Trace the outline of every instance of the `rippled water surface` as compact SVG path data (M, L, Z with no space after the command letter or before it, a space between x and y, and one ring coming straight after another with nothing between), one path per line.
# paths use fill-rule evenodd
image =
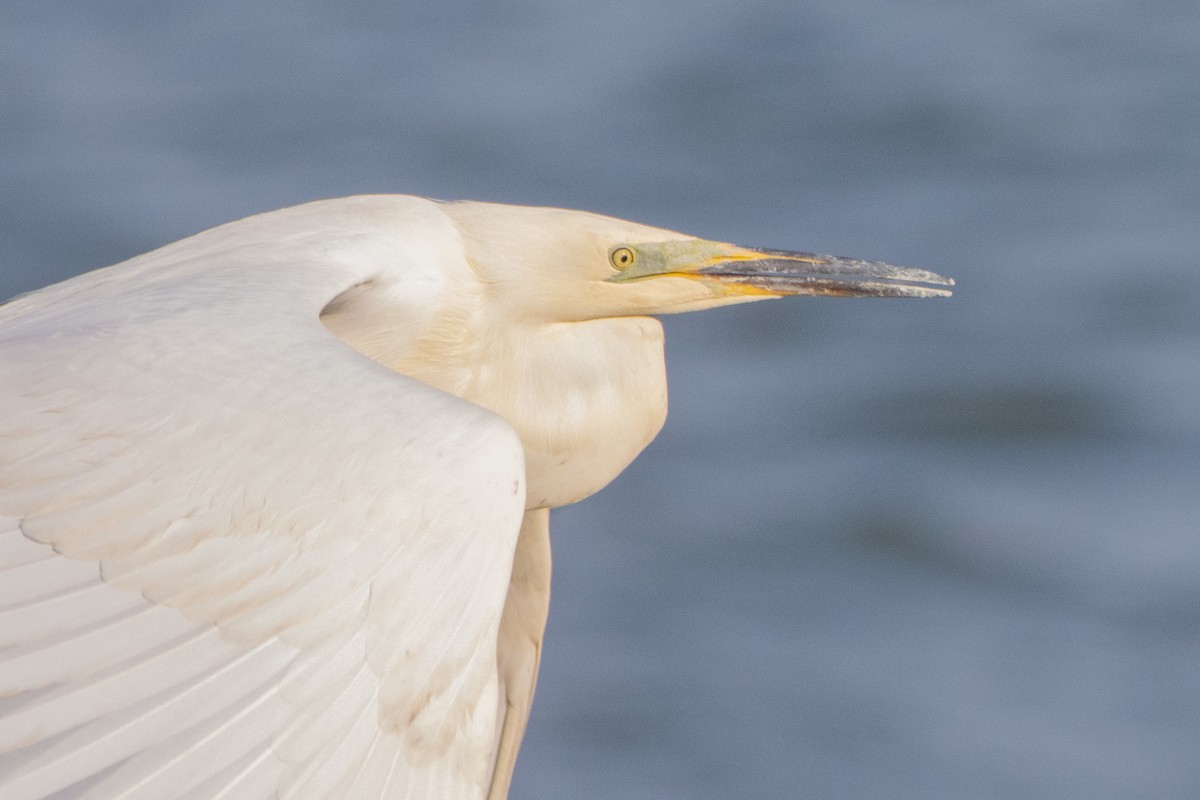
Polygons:
M366 3L303 9L279 2L61 4L8 2L0 32L0 297L113 262L228 219L323 196L382 191L583 207L718 239L877 258L956 276L957 297L943 302L800 300L667 319L673 415L659 440L608 491L555 515L556 590L538 699L514 788L514 798L1194 798L1200 795L1200 10L1186 2L868 3L860 2Z

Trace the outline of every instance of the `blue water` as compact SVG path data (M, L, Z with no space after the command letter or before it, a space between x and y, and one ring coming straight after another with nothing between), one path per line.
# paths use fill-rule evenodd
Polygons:
M122 259L225 220L318 197L384 191L581 207L739 243L819 250L925 267L957 278L957 297L943 302L802 300L761 304L667 320L673 413L658 441L606 492L555 515L556 588L538 699L514 787L514 798L1200 798L1200 6L1180 1L868 3L861 0L465 4L365 3L302 8L278 2L63 4L10 0L0 14L0 297Z

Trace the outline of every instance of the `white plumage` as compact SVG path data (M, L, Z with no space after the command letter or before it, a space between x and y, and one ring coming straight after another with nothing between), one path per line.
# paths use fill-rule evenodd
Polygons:
M786 294L936 295L937 275L866 262L748 250L588 214L389 196L319 202L242 220L0 305L0 796L12 800L55 794L103 798L472 798L505 796L533 693L549 592L548 508L579 499L604 486L652 439L666 414L660 325L646 315Z

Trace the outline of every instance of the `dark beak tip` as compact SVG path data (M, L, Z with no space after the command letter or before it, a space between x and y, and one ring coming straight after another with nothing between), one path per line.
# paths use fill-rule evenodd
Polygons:
M763 258L725 262L700 271L735 282L751 284L782 294L822 294L838 296L927 297L944 297L953 294L943 287L955 286L954 280L926 270L896 266L882 262L870 261L813 253L766 250L756 250Z

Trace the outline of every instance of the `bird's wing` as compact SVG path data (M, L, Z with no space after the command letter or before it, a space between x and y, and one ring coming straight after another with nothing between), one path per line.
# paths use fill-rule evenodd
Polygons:
M488 790L498 726L497 636L524 504L522 453L514 432L490 413L388 370L347 348L320 325L316 312L353 275L296 268L288 292L227 291L228 275L149 269L145 262L0 308L0 792L6 800L43 797L70 787L72 798L299 798L482 797Z
M551 554L549 536L549 510L545 508L526 511L514 557L511 581L500 627L498 659L501 699L498 721L500 729L489 800L502 800L507 797L517 754L527 722L533 698L549 606L551 567Z

